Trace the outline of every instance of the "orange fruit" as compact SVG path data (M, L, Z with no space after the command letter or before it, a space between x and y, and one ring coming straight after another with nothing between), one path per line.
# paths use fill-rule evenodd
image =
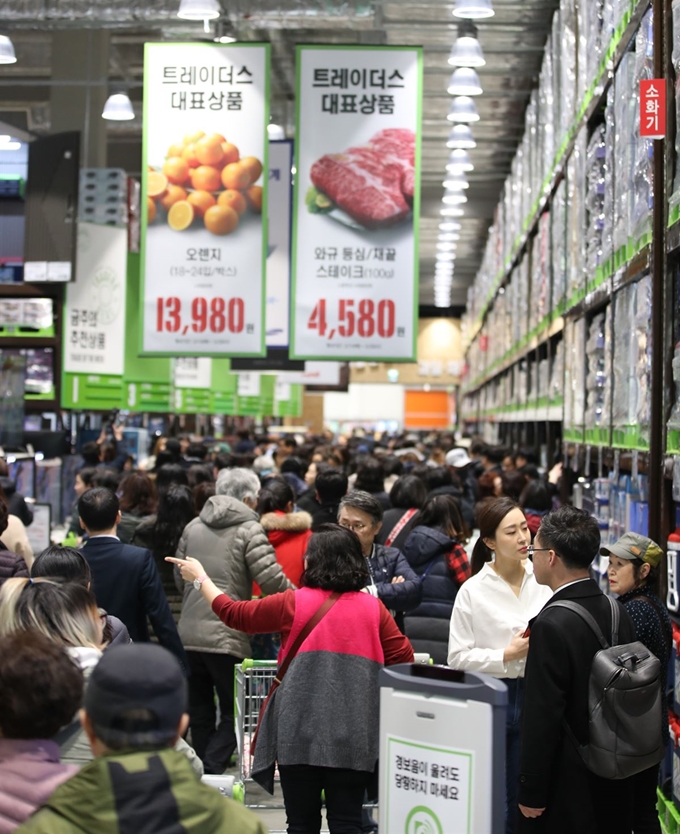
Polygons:
M184 138L184 146L194 144L205 136L205 133L202 131L194 131L196 132L186 134Z
M247 189L246 194L249 206L258 213L261 213L262 209L262 204L263 190L261 186L252 186Z
M206 211L204 217L204 223L207 230L213 234L218 235L225 235L233 232L237 226L240 218L235 210L227 206L215 205Z
M195 144L196 155L201 165L209 165L213 166L217 165L222 161L223 155L222 146L220 142L206 137Z
M220 174L219 170L211 166L204 165L191 170L191 179L194 189L199 190L213 192L220 190Z
M207 139L212 141L216 141L221 144L226 142L226 138L221 134L217 133L212 133L205 137Z
M172 184L169 185L165 194L160 200L161 206L167 211L178 201L187 199L187 192L183 187Z
M166 155L166 158L173 157L181 157L183 153L184 147L182 144L174 144L170 146Z
M239 162L226 165L222 170L221 175L221 180L225 189L242 190L246 188L250 185L250 176L247 170Z
M262 173L263 169L262 163L255 157L249 156L251 157L245 157L241 159L241 165L248 171L250 178L250 184L254 184L258 180Z
M189 177L189 164L181 157L169 157L166 161L163 167L163 172L166 176L169 182L174 184L181 185L185 183Z
M168 184L168 180L165 174L151 169L147 174L147 196L154 198L162 196L166 191Z
M195 215L198 217L203 217L206 211L211 207L216 205L216 201L212 194L207 191L201 190L197 190L189 193L187 200L193 206Z
M218 205L232 208L234 210L240 215L244 214L247 208L247 204L246 199L241 192L233 190L227 190L220 193L217 200Z
M225 142L221 145L223 153L223 159L225 164L229 164L233 163L238 162L240 157L238 148L234 144L227 142Z
M157 212L156 202L151 197L147 197L147 223L151 223L155 220Z
M196 146L192 144L185 147L182 154L182 158L186 161L190 168L197 168L200 164L196 154Z
M194 207L187 201L179 201L172 205L168 213L168 224L173 230L180 231L187 229L193 221L194 217Z

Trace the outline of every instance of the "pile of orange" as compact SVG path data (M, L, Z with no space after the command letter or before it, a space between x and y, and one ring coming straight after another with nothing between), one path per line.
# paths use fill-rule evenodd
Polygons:
M182 144L171 144L161 171L150 166L147 175L147 222L152 223L158 215L159 207L166 211L168 224L173 230L182 231L190 227L195 219L202 219L206 229L214 235L227 235L237 228L240 217L249 209L257 213L262 212L262 187L255 184L263 173L263 164L255 157L240 157L239 149L220 134L206 134L200 131L185 136Z

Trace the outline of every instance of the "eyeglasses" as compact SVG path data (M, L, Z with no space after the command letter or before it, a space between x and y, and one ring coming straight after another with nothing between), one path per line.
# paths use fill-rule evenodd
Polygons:
M533 557L536 552L546 552L550 550L550 548L536 548L532 545L527 545L527 554L529 561L533 562Z
M346 529L353 531L351 532L359 533L364 531L369 526L365 524L360 522L351 523L351 522L340 521L339 524Z

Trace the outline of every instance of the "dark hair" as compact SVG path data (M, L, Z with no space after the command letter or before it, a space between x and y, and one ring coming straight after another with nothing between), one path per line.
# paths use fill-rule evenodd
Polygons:
M195 511L197 515L199 515L210 497L214 496L216 493L216 488L215 483L211 481L212 482L203 482L196 485L192 491Z
M404 469L402 461L396 455L388 455L383 458L382 464L386 478L393 475L400 477L403 473Z
M570 505L565 505L543 517L538 533L542 545L556 552L567 569L572 571L587 570L598 553L601 542L600 530L597 520L586 511L578 509Z
M479 538L475 544L471 559L471 575L477 575L485 563L492 561L493 553L483 540L486 538L495 539L497 529L504 519L512 510L521 509L516 502L505 496L490 501L481 509L478 519L478 525L480 533Z
M413 475L403 475L397 479L390 492L390 501L392 508L399 509L421 509L425 503L427 496L427 488L421 479Z
M68 582L74 582L86 588L91 585L91 571L87 561L81 552L76 548L57 545L51 545L40 553L34 560L30 573L32 578L43 577L56 577Z
M520 457L524 458L528 464L535 465L536 461L536 456L534 452L530 449L526 447L520 447L517 451L515 458Z
M201 460L205 459L207 455L207 449L205 445L201 442L191 442L187 448L186 453L186 458L197 458Z
M660 575L658 567L650 566L650 570L646 578L641 578L641 569L645 563L642 559L634 559L632 562L635 581L637 587L646 588L658 596L660 589Z
M187 472L188 481L188 485L192 488L201 483L207 482L211 483L215 481L211 467L205 464L195 464L190 466Z
M174 556L183 531L186 526L195 516L194 499L191 491L187 485L172 484L160 495L157 513L152 533L153 549L154 555L162 560L167 556Z
M385 472L382 463L375 458L367 458L357 467L357 475L354 487L357 491L362 491L374 494L384 492L384 486Z
M431 468L425 463L415 463L410 470L410 474L421 479L425 483Z
M318 531L313 534L309 540L306 553L307 566L301 578L301 586L341 592L360 591L368 583L370 576L366 560L363 555L360 542L355 533L336 524L327 523L319 526Z
M143 707L136 707L123 710L112 719L110 726L101 725L93 720L92 724L94 735L99 740L110 750L156 750L171 746L176 738L178 731L174 730L162 733L159 726L160 722L158 717L153 711Z
M170 455L172 459L172 462L179 462L181 455L181 446L180 441L176 438L168 438L166 442L164 451Z
M292 488L283 478L277 477L271 477L265 481L259 495L258 501L257 512L261 515L278 511L285 512L286 508L289 503L294 503L295 499L294 493Z
M101 459L99 446L95 441L90 441L83 444L81 451L81 455L86 466L89 467L96 467L100 460Z
M474 440L470 445L469 449L470 455L481 456L486 453L487 445L483 441L479 440Z
M527 485L528 479L526 475L520 472L514 471L504 472L501 476L501 486L503 495L510 498L515 502L519 502L523 491Z
M117 455L117 443L114 441L105 441L101 447L101 458L102 462L109 464L115 460Z
M22 631L0 638L0 732L3 738L26 740L33 739L52 739L62 727L70 724L82 703L83 691L83 675L65 649L38 632L32 631Z
M287 473L295 473L298 477L303 478L307 468L307 466L298 456L290 456L281 462L280 471L282 474Z
M98 470L94 467L84 467L76 472L76 476L79 476L84 485L88 487L93 486L95 478L98 474Z
M116 521L119 510L119 503L118 499L113 491L104 487L94 487L83 493L78 502L78 513L85 527L91 532L98 532L111 529L116 525Z
M220 453L214 456L213 465L218 472L224 469L231 468L235 468L237 464L236 462L236 458L233 454L227 453Z
M535 465L531 464L526 464L525 466L521 467L518 471L522 473L530 480L535 480L540 478L540 473L538 469Z
M552 499L551 492L545 481L539 479L529 481L522 491L519 502L521 507L525 509L530 509L543 512L548 511L552 508Z
M0 496L0 534L2 534L6 529L8 525L9 508L7 500L3 490Z
M487 446L485 450L482 454L492 463L496 465L500 464L509 453L506 448L497 446Z
M291 435L285 435L279 439L277 444L282 445L290 449L297 449L298 445L296 439Z
M429 492L442 487L451 486L453 483L453 479L450 471L445 467L428 467L428 471L424 479L426 486Z
M374 525L378 524L382 521L384 512L381 502L374 496L370 493L356 489L344 496L340 502L339 510L346 506L363 512L370 516Z
M478 477L479 497L480 500L487 498L495 497L495 479L500 476L496 473L487 472Z
M120 510L139 516L151 515L156 510L156 491L153 481L145 472L132 472L123 479L121 487Z
M116 469L108 468L98 468L93 478L93 487L103 487L117 493L122 477L122 473Z
M186 470L179 463L163 464L156 472L156 487L159 498L162 492L166 491L171 485L179 485L188 486L188 478Z
M415 517L413 521L414 526L422 526L437 530L464 545L469 537L469 531L462 517L458 502L453 495L444 494L431 497L427 500L422 509Z
M338 502L344 497L347 492L348 484L348 478L346 474L337 468L332 467L328 467L319 472L315 480L315 488L322 503Z

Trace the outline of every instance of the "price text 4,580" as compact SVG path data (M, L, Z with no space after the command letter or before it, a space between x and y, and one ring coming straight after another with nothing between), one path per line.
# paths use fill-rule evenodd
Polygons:
M363 338L378 336L382 338L392 338L395 332L395 303L388 298L375 302L372 298L359 299L338 299L334 322L328 321L327 310L332 304L323 298L318 301L307 322L307 329L317 330L320 337L332 339L336 336L347 338L357 335Z
M245 307L243 299L215 297L210 299L199 297L184 302L178 297L159 298L157 300L157 331L186 334L190 332L197 333L209 332L214 333L230 332L235 334L244 331Z

